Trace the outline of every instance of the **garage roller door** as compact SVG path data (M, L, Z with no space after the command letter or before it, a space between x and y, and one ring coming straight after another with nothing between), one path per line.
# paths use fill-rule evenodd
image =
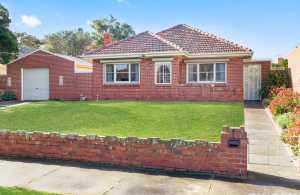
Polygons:
M33 69L23 69L23 100L48 100L49 98L49 69L43 68L35 68Z

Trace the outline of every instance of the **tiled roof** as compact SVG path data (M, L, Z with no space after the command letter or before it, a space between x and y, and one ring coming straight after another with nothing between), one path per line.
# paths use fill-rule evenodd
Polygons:
M167 40L174 43L180 47L185 51L192 53L216 53L220 52L224 53L229 52L251 52L251 50L243 47L239 45L216 36L202 31L184 24L180 24L170 28L157 33L158 35Z
M191 27L187 25L181 24L162 31L155 34L147 31L128 38L126 39L115 42L105 47L90 51L84 54L85 56L94 55L117 54L132 54L139 53L162 52L186 52L192 54L228 53L241 52L246 52L251 53L251 50L234 43L205 32L199 30L195 28Z
M137 53L158 52L179 51L179 50L176 45L175 45L164 39L154 34L147 31L146 32L140 33L136 35L123 40L118 41L111 44L107 46L85 53L85 55L106 54L114 54L133 53Z

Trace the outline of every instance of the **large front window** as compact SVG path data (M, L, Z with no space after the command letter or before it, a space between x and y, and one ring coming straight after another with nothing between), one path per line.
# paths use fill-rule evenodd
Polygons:
M224 63L208 63L206 64L188 64L187 71L187 82L190 83L225 83L226 81L226 64Z
M132 64L106 64L105 67L105 79L106 83L138 83L139 81L139 64L134 64L136 63Z
M155 83L158 84L171 84L171 73L172 75L171 67L171 63L169 62L157 62L155 65Z

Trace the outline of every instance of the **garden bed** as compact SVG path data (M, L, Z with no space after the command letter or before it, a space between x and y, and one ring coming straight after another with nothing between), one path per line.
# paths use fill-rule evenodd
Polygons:
M269 96L271 100L268 106L273 117L276 122L280 127L282 129L281 133L281 137L283 142L290 145L292 151L294 156L299 156L299 146L300 124L300 95L292 91L292 89L286 88L273 88L270 92Z

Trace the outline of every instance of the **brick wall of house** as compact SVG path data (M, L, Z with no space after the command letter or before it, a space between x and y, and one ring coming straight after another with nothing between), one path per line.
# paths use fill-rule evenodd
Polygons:
M243 60L240 58L230 58L227 64L227 84L186 84L186 72L184 60L182 57L174 57L172 64L172 85L156 85L154 79L154 62L150 59L142 59L140 63L140 85L109 85L103 84L103 66L100 61L94 60L93 86L93 96L103 99L131 99L154 100L205 100L228 101L243 101Z
M42 158L83 161L116 165L130 166L181 171L201 172L243 177L247 175L247 135L243 127L239 128L227 128L225 127L221 134L221 143L211 143L203 141L163 140L156 138L140 139L135 137L123 138L119 138L110 136L106 137L90 136L66 135L62 135L54 133L40 133L10 132L0 131L0 156L7 156ZM239 146L232 147L235 143L240 143Z
M172 62L172 84L168 85L156 85L154 79L154 63L151 58L142 59L140 63L140 84L136 85L125 84L119 85L108 85L103 83L103 64L98 60L94 60L93 64L93 73L74 73L74 64L73 62L42 51L39 51L34 54L8 65L7 71L8 76L12 78L12 85L9 89L16 91L18 99L21 99L21 68L49 68L50 99L79 99L80 96L86 96L90 99L126 99L149 100L179 100L230 101L243 101L243 65L244 63L242 58L230 58L227 63L227 84L186 84L186 65L183 57L179 56L174 58ZM255 62L262 64L262 79L266 78L270 69L270 62ZM59 86L58 84L59 76L64 76L64 86Z
M91 93L90 89L92 79L90 74L81 73L77 74L74 73L74 62L58 57L42 51L38 51L34 53L7 66L7 76L12 77L12 87L8 88L16 92L18 99L21 99L21 69L38 68L49 68L49 93L50 99L79 99L81 93L85 96L91 97ZM59 86L59 76L64 76L64 82L63 86Z
M6 75L0 75L0 90L3 90L1 91L5 90L7 82Z

